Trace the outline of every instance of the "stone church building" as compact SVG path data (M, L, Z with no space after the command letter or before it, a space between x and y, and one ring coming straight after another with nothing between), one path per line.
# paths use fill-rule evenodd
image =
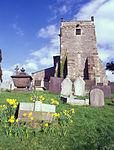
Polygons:
M87 21L63 21L63 18L61 18L60 37L60 56L54 56L54 66L37 72L32 73L33 81L33 87L40 85L41 81L44 80L44 85L48 90L48 85L50 77L51 76L60 77L64 78L67 76L73 81L79 76L83 77L87 85L94 83L97 84L103 84L107 85L108 81L105 70L104 71L104 66L102 62L99 58L98 53L97 44L95 32L94 18L92 15L91 20Z

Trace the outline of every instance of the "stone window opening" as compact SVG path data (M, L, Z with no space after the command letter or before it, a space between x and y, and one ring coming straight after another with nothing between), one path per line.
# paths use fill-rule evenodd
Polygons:
M81 29L76 29L76 35L81 35Z

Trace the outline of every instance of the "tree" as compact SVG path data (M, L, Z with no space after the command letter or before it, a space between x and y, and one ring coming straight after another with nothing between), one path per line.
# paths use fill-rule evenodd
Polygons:
M109 61L106 65L106 70L108 70L112 72L113 75L114 73L114 62L112 60L110 63Z

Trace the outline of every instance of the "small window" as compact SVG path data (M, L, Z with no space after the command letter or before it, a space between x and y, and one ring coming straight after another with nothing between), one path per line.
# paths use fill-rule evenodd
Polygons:
M81 35L81 29L76 29L76 35Z

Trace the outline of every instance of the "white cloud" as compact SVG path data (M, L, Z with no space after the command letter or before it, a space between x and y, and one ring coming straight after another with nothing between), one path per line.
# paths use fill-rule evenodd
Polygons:
M109 62L111 58L112 59L114 56L114 49L107 49L109 50L102 48L98 47L99 51L98 53L100 58L103 62Z
M38 70L38 67L36 63L30 62L22 66L25 68L26 69Z
M106 70L106 75L108 76L108 80L112 82L114 82L114 74L111 73L113 72Z
M82 19L86 19L89 20L87 19L91 17L91 16L96 14L97 12L98 10L99 12L99 8L102 7L107 0L91 0L91 1L83 6L75 16L74 14L74 20L75 18L79 19L84 20Z
M68 11L68 9L66 5L63 5L63 6L59 8L60 15L61 14L66 14Z
M24 36L24 33L21 28L16 25L18 24L14 24L13 23L12 28L15 29L17 35L22 36Z
M41 28L39 32L36 34L37 38L42 37L42 38L46 38L56 36L59 32L56 27L56 25L50 25L44 28Z
M51 45L49 46L50 47L46 46L38 50L32 51L31 55L34 56L34 59L38 60L39 65L48 66L53 65L53 56L55 56L59 54L59 50L56 46L56 48Z

